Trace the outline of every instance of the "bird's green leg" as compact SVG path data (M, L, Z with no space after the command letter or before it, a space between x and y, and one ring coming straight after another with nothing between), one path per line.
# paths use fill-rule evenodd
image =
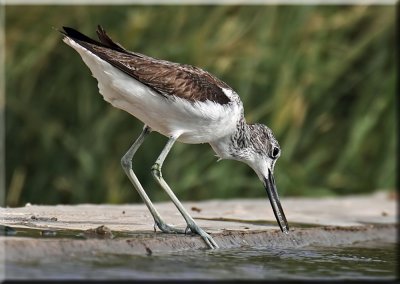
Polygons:
M165 222L163 220L146 193L143 188L132 169L132 160L134 155L143 142L147 135L152 131L151 128L145 125L140 135L137 139L122 158L121 160L121 164L125 172L139 194L145 203L152 215L155 221L155 225L157 225L163 232L170 233L185 233L185 230L173 227L174 226L169 225Z
M218 246L211 236L199 227L180 202L175 195L163 178L161 170L163 163L167 155L171 149L177 138L178 137L170 137L170 138L154 164L151 169L154 177L170 198L180 212L184 218L187 224L188 228L190 228L191 232L196 233L202 237L206 243L211 249L218 248Z

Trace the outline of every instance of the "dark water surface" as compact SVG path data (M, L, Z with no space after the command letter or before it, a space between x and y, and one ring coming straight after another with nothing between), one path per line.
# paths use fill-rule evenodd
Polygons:
M6 279L180 279L265 279L269 280L286 279L334 279L338 280L347 279L363 280L384 279L390 280L397 278L397 245L393 243L364 242L349 246L323 247L277 248L257 247L197 251L133 256L123 255L98 254L79 256L67 256L62 259L44 259L33 262L6 262Z

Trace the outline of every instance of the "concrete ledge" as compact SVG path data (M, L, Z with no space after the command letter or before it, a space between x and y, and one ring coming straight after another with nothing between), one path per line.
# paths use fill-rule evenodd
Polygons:
M82 254L108 254L134 255L138 254L147 255L160 253L184 251L196 249L208 249L201 238L197 236L169 235L162 233L143 233L131 237L111 239L97 239L75 240L61 238L49 239L43 239L16 237L2 237L1 241L5 246L6 261L23 261L50 257L78 256ZM221 248L233 248L251 246L277 247L288 248L305 246L309 245L330 246L343 245L366 241L396 242L397 225L368 225L370 226L341 228L337 227L328 227L304 229L294 229L289 236L284 235L277 230L259 231L235 231L213 234L213 238Z
M202 202L187 202L183 205L189 209L200 226L212 235L221 248L227 248L247 246L294 247L311 245L332 246L357 242L377 240L387 242L397 242L397 221L396 200L386 193L380 192L373 195L335 198L289 198L281 200L292 231L287 235L282 234L277 225L267 199L235 200L223 201L217 200ZM91 253L134 254L149 254L207 248L202 239L194 235L173 235L153 231L153 220L145 205L95 205L83 204L70 206L61 205L55 206L30 205L18 208L0 208L0 224L8 227L7 236L0 237L0 244L5 245L6 260L15 261L61 255L75 255ZM173 205L169 203L160 203L156 205L162 216L172 224L184 228L185 223ZM103 225L107 226L98 235L92 230Z

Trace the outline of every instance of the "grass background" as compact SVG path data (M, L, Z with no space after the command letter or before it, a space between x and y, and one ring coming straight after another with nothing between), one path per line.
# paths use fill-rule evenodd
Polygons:
M98 93L97 83L77 53L61 41L61 36L55 29L65 26L74 27L94 38L97 24L101 24L112 38L127 48L155 57L198 66L216 75L234 88L243 99L247 121L267 124L274 132L282 148L282 155L275 166L275 178L281 196L321 196L366 193L381 189L393 190L395 186L396 132L395 103L395 8L390 6L174 6L7 6L5 14L6 56L5 68L6 82L6 202L11 207L26 203L45 204L92 202L126 203L141 201L120 166L120 159L141 131L142 123L128 114L107 104ZM217 198L265 197L265 192L255 173L247 165L234 161L217 162L210 145L188 145L176 143L166 161L162 172L180 200L199 200ZM150 175L150 168L168 139L153 132L135 156L134 170L153 200L160 201L168 199Z

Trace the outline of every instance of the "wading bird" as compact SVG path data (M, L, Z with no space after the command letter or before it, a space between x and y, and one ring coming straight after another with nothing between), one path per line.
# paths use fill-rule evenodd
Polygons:
M243 104L236 92L224 82L198 67L156 59L136 52L129 51L111 39L102 27L98 26L97 33L99 41L92 39L69 27L63 27L63 41L78 52L97 80L99 91L103 98L113 106L129 113L144 123L143 131L121 159L122 167L150 211L158 228L165 233L185 233L189 230L201 236L210 248L217 248L218 246L211 236L198 226L177 198L164 179L161 171L164 160L176 141L192 144L209 143L219 158L237 160L248 164L256 173L265 187L277 221L282 232L288 233L288 224L281 205L273 176L274 166L281 153L279 145L272 132L267 126L260 124L247 124L245 120ZM166 144L151 169L152 174L183 216L187 224L185 230L167 224L160 215L144 190L132 169L133 156L151 131L155 131L169 138Z

